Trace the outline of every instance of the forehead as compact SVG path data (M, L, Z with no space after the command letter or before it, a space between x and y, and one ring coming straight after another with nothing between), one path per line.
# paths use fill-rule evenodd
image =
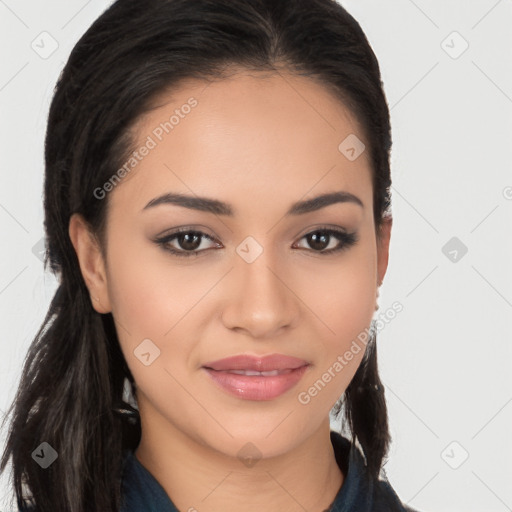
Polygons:
M356 160L349 160L343 150L343 142L354 137L368 147L361 126L345 105L318 82L311 79L282 72L272 74L256 72L241 71L225 79L210 82L189 80L155 99L153 107L140 118L133 130L137 156L126 161L124 177L111 195L112 203L128 200L140 209L155 195L170 191L213 197L236 204L237 198L245 204L252 198L257 205L259 200L276 200L286 206L304 196L342 189L357 194L368 204L372 193L368 151L364 150Z

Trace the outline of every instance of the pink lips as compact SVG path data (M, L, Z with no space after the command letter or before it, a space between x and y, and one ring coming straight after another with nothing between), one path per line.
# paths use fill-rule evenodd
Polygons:
M304 374L309 366L307 361L297 358L280 354L274 354L262 357L243 354L203 364L203 368L217 385L232 395L249 400L270 400L283 394L297 384ZM255 374L255 372L267 372L263 374Z

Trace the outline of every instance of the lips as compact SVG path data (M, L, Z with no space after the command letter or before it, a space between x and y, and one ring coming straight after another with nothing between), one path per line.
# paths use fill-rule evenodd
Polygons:
M262 357L243 354L219 360L206 363L202 369L218 387L229 394L241 399L258 401L275 399L290 390L301 380L305 373L309 369L310 363L302 359L281 354L274 354Z
M210 362L203 364L204 368L220 371L225 371L242 375L263 375L268 374L268 376L278 375L286 373L309 364L306 360L282 354L274 354L261 357L246 354L242 354Z

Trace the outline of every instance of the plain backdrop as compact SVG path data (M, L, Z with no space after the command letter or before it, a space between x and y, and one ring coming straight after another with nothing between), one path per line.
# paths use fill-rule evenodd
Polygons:
M404 309L378 333L379 367L386 391L393 442L385 469L389 480L403 501L424 512L503 512L512 509L512 384L511 380L512 256L512 51L512 1L492 0L345 0L341 2L361 24L379 60L392 119L393 136L392 165L392 208L394 219L388 272L381 288L380 311L385 311L397 300ZM0 285L0 409L5 412L15 393L26 351L42 321L56 286L53 275L45 274L40 256L43 233L42 194L44 131L54 84L75 42L110 3L104 0L72 1L0 0L0 145L0 223L2 239ZM10 495L5 474L0 483L0 498ZM0 510L5 511L5 500L0 500Z

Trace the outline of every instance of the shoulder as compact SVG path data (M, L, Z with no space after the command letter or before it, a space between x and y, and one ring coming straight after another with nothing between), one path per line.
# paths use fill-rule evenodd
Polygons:
M345 479L333 505L332 512L339 512L343 510L357 510L363 512L420 512L403 503L388 480L384 472L378 479L370 475L366 468L365 458L357 445L337 432L331 431L331 439L338 464L344 475Z
M375 512L421 512L403 503L387 479L380 479L374 482L375 493L374 498L374 502Z
M162 486L144 465L139 462L134 452L130 450L125 450L124 455L121 489L121 503L120 512L139 512L151 510L166 512L179 512L173 503Z

